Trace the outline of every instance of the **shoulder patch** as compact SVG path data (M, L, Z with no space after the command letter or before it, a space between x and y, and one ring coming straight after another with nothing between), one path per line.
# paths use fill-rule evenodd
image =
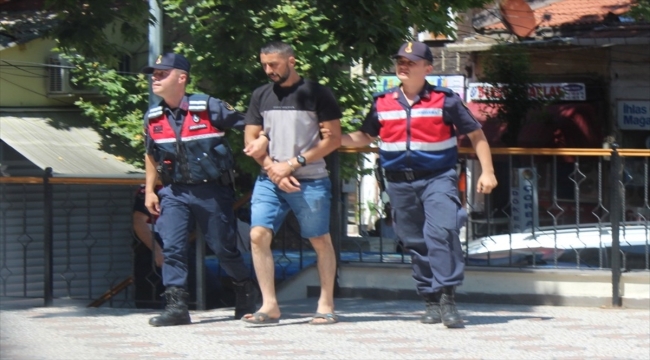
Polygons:
M157 106L149 109L147 116L150 119L156 118L161 116L163 114L163 110L162 106Z
M209 96L204 94L191 94L193 95L188 96L189 104L188 110L191 112L200 112L204 111L208 108L208 104Z
M437 92L441 92L446 94L448 96L452 96L456 93L454 91L448 88L439 86L435 86L433 90Z
M235 111L234 107L228 103L224 101L222 101L223 104L226 109L230 111Z

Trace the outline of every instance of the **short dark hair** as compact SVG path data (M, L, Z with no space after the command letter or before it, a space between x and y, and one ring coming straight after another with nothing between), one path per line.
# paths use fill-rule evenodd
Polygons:
M265 54L279 53L284 55L288 57L290 56L294 56L294 52L292 46L283 42L279 41L274 41L265 45L261 48L260 53Z

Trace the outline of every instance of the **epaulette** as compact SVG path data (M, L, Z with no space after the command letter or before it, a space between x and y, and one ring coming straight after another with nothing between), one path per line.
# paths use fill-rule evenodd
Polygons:
M208 107L209 96L205 94L193 94L189 96L188 95L189 105L188 110L191 112L200 112L205 111Z
M396 91L400 87L393 87L380 92L375 93L371 96L374 98L377 98L386 94Z
M157 106L149 109L147 117L150 119L156 118L161 116L163 114L163 110L162 106Z
M441 92L446 94L448 96L453 96L455 93L452 89L440 86L435 86L433 89L433 91L437 92Z

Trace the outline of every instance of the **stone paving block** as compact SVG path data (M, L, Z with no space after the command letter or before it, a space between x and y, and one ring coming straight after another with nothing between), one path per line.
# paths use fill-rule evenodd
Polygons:
M251 327L240 321L232 320L232 308L191 312L193 324L185 326L155 328L148 325L148 319L158 313L133 309L93 308L67 304L44 307L15 306L15 301L6 302L0 299L0 359L217 359L489 359L648 359L650 352L650 311L646 310L482 304L458 304L466 325L466 329L446 329L442 324L426 325L417 321L424 310L423 303L415 301L382 301L362 299L336 299L337 313L342 321L336 325L314 326L308 324L316 304L316 298L282 303L282 320L277 326Z

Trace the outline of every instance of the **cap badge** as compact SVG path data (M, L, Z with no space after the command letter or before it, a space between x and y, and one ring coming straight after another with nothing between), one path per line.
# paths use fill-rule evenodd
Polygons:
M193 114L193 116L192 120L196 123L198 123L200 120L200 116L199 118L198 114Z
M155 64L160 64L162 61L162 55L159 55L156 61L155 60Z
M404 50L405 52L410 54L411 52L412 54L412 43L410 42L409 41L405 49Z

